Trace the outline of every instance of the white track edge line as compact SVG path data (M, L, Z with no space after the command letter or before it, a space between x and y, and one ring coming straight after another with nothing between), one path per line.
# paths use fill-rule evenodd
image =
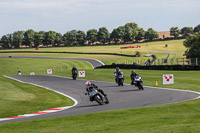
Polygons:
M74 102L75 103L71 106L59 107L57 108L62 108L62 110L57 110L53 112L57 112L65 110L73 107L77 105L78 103L78 101L72 97L63 93L62 93L58 91L56 91L47 87L46 87L32 83L26 82L16 79L15 78L4 75L3 74L4 77L15 80L16 81L23 83L25 83L33 85L44 88L48 90L50 90L57 93L69 98L73 100ZM22 115L17 115L20 116L24 116L28 117L38 115L43 115L41 114L26 114ZM0 121L8 120L17 119L15 118L7 118L3 119L5 118L0 118ZM38 111L41 112L45 112L45 110L43 111ZM51 113L50 111L49 113Z

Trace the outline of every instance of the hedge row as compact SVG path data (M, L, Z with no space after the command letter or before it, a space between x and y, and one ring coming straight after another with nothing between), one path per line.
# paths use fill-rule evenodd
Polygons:
M200 65L160 65L144 66L139 65L123 64L114 64L110 65L106 65L98 67L96 68L114 68L119 67L121 69L137 69L152 70L182 70L180 71L187 70L200 70Z

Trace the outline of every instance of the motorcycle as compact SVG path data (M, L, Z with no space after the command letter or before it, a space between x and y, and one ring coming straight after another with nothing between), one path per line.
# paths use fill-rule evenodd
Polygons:
M73 71L72 74L73 81L74 80L76 80L78 72L77 71Z
M137 75L135 78L135 80L134 84L137 88L138 87L139 90L144 90L143 85L143 81L141 76Z
M121 75L117 75L117 81L119 87L120 85L123 86L124 79L124 75L122 73Z
M105 96L104 96L95 89L94 88L88 91L89 92L84 94L87 95L88 94L89 98L90 96L91 101L95 101L101 105L105 104L103 103L108 104L109 102L109 101L107 97Z

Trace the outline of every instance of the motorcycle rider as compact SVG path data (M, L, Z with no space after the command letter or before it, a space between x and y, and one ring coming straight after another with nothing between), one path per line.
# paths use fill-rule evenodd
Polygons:
M91 89L95 89L99 92L105 97L108 98L105 96L107 96L102 89L99 89L97 85L94 84L89 81L88 81L85 83L86 87L86 92L88 92L84 94L87 95ZM91 97L90 100L91 101L92 101Z
M21 71L19 70L17 74L17 75L21 75Z
M134 85L135 79L136 75L137 76L139 75L137 74L136 73L133 69L131 72L130 79L131 77L131 85Z
M116 67L116 70L114 71L115 79L116 84L117 82L117 77L120 75L124 75L123 72L118 68L120 67ZM123 78L123 80L124 80L124 79Z
M79 73L78 72L77 68L74 66L73 67L71 71L72 71L72 76L75 74Z

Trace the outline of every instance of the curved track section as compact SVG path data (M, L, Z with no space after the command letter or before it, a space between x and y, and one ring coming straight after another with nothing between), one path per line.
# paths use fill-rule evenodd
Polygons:
M90 102L89 97L84 95L86 91L85 90L85 80L73 80L70 78L56 76L40 75L33 76L8 76L21 81L38 85L46 87L64 94L68 95L72 97L78 101L78 103L75 107L65 110L53 113L46 114L35 116L4 121L0 122L1 123L26 120L44 118L59 116L71 115L89 113L105 111L131 108L149 106L166 104L173 103L190 100L192 99L199 98L200 94L197 92L168 89L157 88L149 87L145 87L143 91L138 91L138 89L130 85L125 85L122 87L118 87L116 83L97 81L92 81L96 84L108 95L108 99L110 100L110 104L104 105L100 105L95 102Z
M55 57L44 57L30 56L9 56L11 57L7 56L0 56L2 58L32 58L47 59L54 59L69 60L78 60L85 61L89 63L90 63L93 68L99 67L105 65L104 63L98 60L93 59L81 58L69 58Z

